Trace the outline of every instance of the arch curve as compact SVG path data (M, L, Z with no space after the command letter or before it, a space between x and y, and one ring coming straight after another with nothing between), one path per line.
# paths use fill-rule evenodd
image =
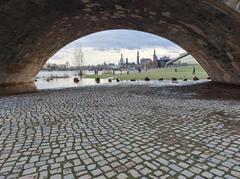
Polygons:
M239 0L204 0L200 1L188 0L112 0L74 0L70 1L66 0L29 0L15 1L7 0L0 3L0 85L7 85L21 83L33 82L36 75L41 68L49 58L65 45L79 38L95 32L114 29L129 29L142 31L152 33L163 37L170 40L183 48L190 53L203 67L211 77L215 81L240 85L240 19Z

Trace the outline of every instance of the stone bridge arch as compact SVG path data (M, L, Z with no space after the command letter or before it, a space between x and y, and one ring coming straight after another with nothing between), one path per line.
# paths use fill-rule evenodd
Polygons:
M240 85L240 0L136 0L34 0L5 0L0 2L0 85L12 85L33 82L36 75L48 59L60 49L67 44L79 38L92 33L105 30L118 29L128 29L144 31L158 35L168 39L176 43L194 56L207 72L211 78L215 81Z

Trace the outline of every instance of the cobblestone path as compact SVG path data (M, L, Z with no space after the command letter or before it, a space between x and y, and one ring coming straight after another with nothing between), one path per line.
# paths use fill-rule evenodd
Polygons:
M178 96L174 97L173 93L146 86L129 86L105 87L91 87L51 91L45 91L33 94L29 94L0 98L0 178L24 178L28 179L39 178L64 178L68 179L75 178L96 178L100 179L109 178L197 178L224 178L229 179L240 178L240 100L194 99L188 97L182 98Z

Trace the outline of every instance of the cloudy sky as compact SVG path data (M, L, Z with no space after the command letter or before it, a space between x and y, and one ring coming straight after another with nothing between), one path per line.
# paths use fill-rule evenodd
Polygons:
M120 58L122 52L125 58L128 58L130 62L136 62L137 51L141 52L140 53L140 58L152 58L153 52L155 48L158 57L165 56L169 56L173 58L177 57L180 54L185 52L183 49L170 41L155 35L138 31L126 30L112 30L108 31L104 31L92 34L79 39L69 44L56 53L48 62L52 63L63 64L68 61L71 65L74 65L74 58L73 53L75 48L82 47L84 54L85 61L84 65L101 64L104 62L111 63L117 63ZM189 58L184 61L193 61Z

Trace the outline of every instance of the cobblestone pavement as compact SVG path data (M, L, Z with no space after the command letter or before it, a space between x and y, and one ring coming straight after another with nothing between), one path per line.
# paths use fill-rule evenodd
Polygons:
M29 94L0 98L0 178L24 178L28 179L39 178L64 178L68 179L75 178L95 178L99 179L110 178L194 178L198 179L205 178L222 178L231 179L240 178L240 100L200 99L190 97L185 94L183 98L176 92L142 85L119 86L115 87L91 87L61 90L45 91L33 94Z

